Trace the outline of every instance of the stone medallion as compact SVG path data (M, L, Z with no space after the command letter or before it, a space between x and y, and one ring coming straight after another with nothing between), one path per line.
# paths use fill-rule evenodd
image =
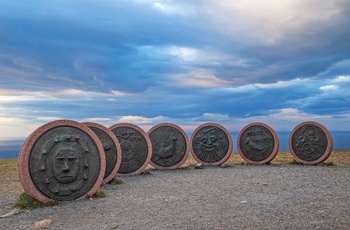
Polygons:
M109 128L114 134L118 139L121 147L122 153L122 161L118 173L123 174L130 174L134 175L139 174L146 168L150 161L152 153L152 145L150 140L147 134L139 127L135 125L127 123L121 123L112 126Z
M121 163L122 154L121 152L121 148L118 140L111 130L100 124L91 122L84 122L83 124L87 125L99 138L102 144L104 151L106 159L106 168L103 181L103 185L109 182L114 178L118 171Z
M190 142L191 151L196 161L201 163L213 165L220 165L227 161L232 153L233 144L231 136L227 130L222 126L218 124L214 123L206 123L196 128L191 137Z
M186 134L183 129L178 126L174 124L168 123L163 123L157 125L153 127L148 131L148 135L151 141L152 145L152 156L150 164L157 169L175 169L181 166L185 162L188 157L189 151L189 142Z
M289 138L289 146L291 153L294 157L296 161L305 164L317 164L322 162L326 160L330 155L332 151L333 145L332 137L330 133L327 128L320 124L312 121L307 121L309 122L304 122L296 126L293 130Z
M105 170L105 156L101 142L91 129L80 123L69 120L57 120L46 124L35 130L25 141L20 152L18 160L18 169L20 181L26 193L36 199L42 202L48 202L56 200L65 201L73 200L87 196L92 196L97 190L102 183Z
M274 130L269 126L263 123L256 122L248 125L243 128L239 134L237 141L237 145L238 151L241 157L247 162L251 164L264 164L269 162L274 159L278 152L279 146L279 142L278 137Z

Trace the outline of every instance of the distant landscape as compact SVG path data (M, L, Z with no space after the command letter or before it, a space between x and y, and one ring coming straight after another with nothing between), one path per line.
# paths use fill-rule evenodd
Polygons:
M19 140L0 140L0 158L17 158L20 150L25 140L23 139Z

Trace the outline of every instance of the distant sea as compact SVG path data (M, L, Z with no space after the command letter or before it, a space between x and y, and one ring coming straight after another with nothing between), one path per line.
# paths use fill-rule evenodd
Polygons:
M0 140L0 158L17 158L19 154L19 152L25 140Z
M17 158L20 150L25 140L0 140L0 158ZM333 140L333 150L350 150L350 131L331 131L332 136ZM289 151L288 141L290 133L289 131L276 131L278 136L280 144L279 151ZM239 132L231 132L231 134L234 144L233 152L237 153L238 152L236 144ZM192 133L187 133L188 137L191 137Z

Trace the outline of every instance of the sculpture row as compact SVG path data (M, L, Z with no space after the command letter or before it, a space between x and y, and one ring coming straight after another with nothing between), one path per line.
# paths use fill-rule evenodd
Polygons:
M149 164L158 169L174 169L180 167L187 159L190 152L196 161L205 164L220 165L227 161L232 153L233 145L232 138L226 128L216 123L205 123L195 129L189 141L183 129L175 124L167 123L159 124L153 127L146 133L138 126L127 123L120 123L107 128L100 124L89 122L84 123L68 120L58 120L47 123L35 130L26 140L21 149L18 160L18 168L20 181L27 194L43 202L49 202L55 200L73 200L94 194L101 184L108 183L117 174L140 174ZM328 158L332 150L333 144L330 132L321 124L314 122L303 122L294 128L289 139L289 147L292 154L297 161L306 164L316 164L322 162ZM242 129L237 139L238 152L244 160L251 164L264 164L272 161L278 152L279 146L278 136L271 127L263 123L251 123Z

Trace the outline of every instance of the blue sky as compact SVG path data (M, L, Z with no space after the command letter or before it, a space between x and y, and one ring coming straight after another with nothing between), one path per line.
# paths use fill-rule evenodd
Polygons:
M350 130L350 8L350 0L321 1L317 0L235 0L229 1L207 0L148 1L144 0L124 0L28 1L2 0L0 7L0 138L26 137L38 126L56 119L70 119L80 121L93 121L108 126L121 122L129 122L139 125L146 130L159 123L170 122L179 125L189 132L204 122L218 122L231 131L238 131L247 124L258 121L267 123L276 130L291 130L301 122L309 120L320 122L331 130Z

